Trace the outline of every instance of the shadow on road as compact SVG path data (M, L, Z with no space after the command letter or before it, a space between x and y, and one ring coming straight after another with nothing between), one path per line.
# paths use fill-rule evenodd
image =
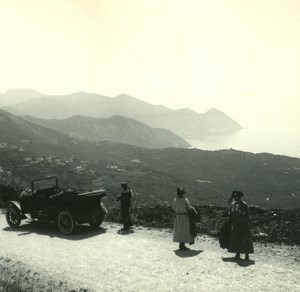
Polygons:
M120 235L128 235L134 233L134 231L130 229L131 230L123 230L121 229L116 232Z
M71 235L65 235L60 232L56 224L45 222L39 222L31 221L33 222L26 223L17 228L13 228L7 227L3 228L4 231L9 232L15 232L18 236L22 236L29 235L34 233L40 235L44 235L48 236L52 238L55 237L70 240L81 240L85 239L105 233L106 233L106 229L101 227L95 228L85 225L78 225L75 233Z
M231 257L222 257L222 260L225 262L232 262L237 264L242 267L247 267L251 265L255 264L255 261L251 260L235 259L237 258Z
M203 250L190 250L184 251L177 249L179 250L175 250L174 253L178 256L183 258L196 256L203 252Z

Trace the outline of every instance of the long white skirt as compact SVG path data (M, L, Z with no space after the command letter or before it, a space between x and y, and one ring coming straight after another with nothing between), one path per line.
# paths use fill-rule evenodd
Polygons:
M190 225L188 215L184 215L176 214L176 216L174 220L173 241L176 242L190 243L193 241L193 237L190 232Z

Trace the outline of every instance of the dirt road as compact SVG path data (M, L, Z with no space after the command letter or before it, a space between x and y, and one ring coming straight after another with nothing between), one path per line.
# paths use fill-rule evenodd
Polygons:
M78 291L86 289L93 291L249 291L300 291L300 248L281 245L269 245L255 244L255 254L251 256L255 262L236 261L232 259L233 255L220 248L217 241L207 236L199 236L191 251L181 252L177 250L177 244L172 242L172 234L167 230L157 230L142 228L136 228L133 233L119 233L120 225L107 223L95 231L84 225L76 234L68 237L60 235L54 225L25 222L18 229L14 230L8 227L5 220L5 215L1 214L0 219L0 266L6 278L22 267L22 283L37 291L69 291L73 289ZM55 288L50 288L52 283Z

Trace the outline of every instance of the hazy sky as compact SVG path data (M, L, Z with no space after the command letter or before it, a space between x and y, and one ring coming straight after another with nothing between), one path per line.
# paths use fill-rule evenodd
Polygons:
M65 94L80 91L94 92L110 96L126 93L154 104L162 104L172 108L188 107L202 113L212 107L223 110L242 124L247 126L253 122L279 122L288 127L294 122L300 111L300 0L294 0L177 0L4 0L0 0L0 93L10 88L32 88L48 94Z

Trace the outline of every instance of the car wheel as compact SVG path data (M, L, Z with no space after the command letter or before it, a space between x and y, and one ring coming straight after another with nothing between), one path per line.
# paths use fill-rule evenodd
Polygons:
M75 232L76 228L76 222L72 214L68 211L64 210L65 211L61 211L58 215L57 220L58 227L61 232L66 235L69 235Z
M105 214L100 214L102 215L94 216L90 216L89 221L88 221L90 226L94 228L99 227L102 223L104 219Z
M10 227L15 228L19 227L21 222L21 215L20 211L17 207L13 206L9 206L6 213L6 218L7 222Z

